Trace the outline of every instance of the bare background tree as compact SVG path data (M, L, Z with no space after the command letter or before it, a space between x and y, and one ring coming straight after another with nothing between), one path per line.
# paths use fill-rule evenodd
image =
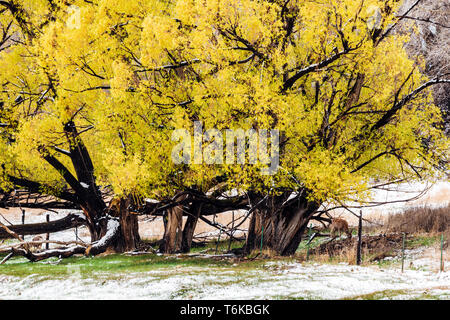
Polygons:
M440 75L446 75L450 74L450 0L406 0L398 16L404 16L403 20L398 24L398 32L412 32L416 27L416 32L412 33L411 41L407 45L407 49L413 58L419 55L425 57L426 66L424 72L431 78ZM450 91L448 85L439 84L441 85L432 86L436 105L444 112L444 123L446 135L450 135ZM406 14L404 13L413 6L415 7Z

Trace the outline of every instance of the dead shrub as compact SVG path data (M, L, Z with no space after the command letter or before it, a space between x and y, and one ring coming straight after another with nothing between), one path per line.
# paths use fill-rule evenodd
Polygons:
M391 234L367 235L362 236L362 254L365 258L364 261L374 261L381 260L388 256L392 256L395 252L401 248L403 234L395 233ZM325 255L334 260L339 262L343 261L353 265L356 260L356 253L357 239L353 238L354 239L349 239L335 240L324 243L317 247L311 250L311 254L317 256Z
M409 234L431 233L434 234L445 232L447 239L450 234L450 205L440 208L420 207L409 209L401 213L395 214L390 214L387 219L385 225L385 230L389 232L405 232Z

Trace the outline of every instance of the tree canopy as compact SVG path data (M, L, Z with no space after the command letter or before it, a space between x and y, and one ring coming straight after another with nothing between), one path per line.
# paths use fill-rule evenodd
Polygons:
M440 112L433 104L428 90L413 92L428 81L420 72L421 61L410 60L402 46L408 37L384 33L394 21L400 1L181 1L75 1L69 5L58 1L21 1L3 5L2 26L11 25L1 56L3 116L6 123L14 123L14 143L2 143L5 170L18 170L23 174L55 186L60 185L58 173L42 160L43 152L52 154L68 167L66 156L56 153L55 148L68 149L63 128L68 121L74 121L94 159L96 176L105 185L111 185L117 194L165 195L185 186L196 186L204 190L212 187L217 177L226 176L231 188L298 188L298 183L309 188L316 197L323 199L336 197L342 199L365 188L370 179L390 180L406 175L427 174L446 145L439 131L432 125L439 122ZM173 165L169 156L174 143L169 137L174 128L192 128L194 120L201 120L204 128L278 128L282 133L281 168L276 176L261 177L258 170L247 165ZM433 142L425 145L422 139L428 139Z
M404 45L410 37L390 32L400 19L396 14L402 1L394 0L306 0L188 0L166 1L160 0L26 1L10 0L0 2L3 37L0 56L1 111L2 131L1 143L2 189L6 189L22 179L39 183L40 190L61 195L93 184L111 188L116 197L136 196L162 199L173 196L179 190L195 189L205 193L223 182L222 190L239 190L275 194L308 190L308 199L317 203L366 199L369 186L376 181L391 182L402 180L434 178L448 151L449 141L443 134L441 112L434 104L429 88L436 83L449 83L442 74L430 79L423 74L424 60L408 58ZM275 175L261 175L261 165L243 164L175 164L170 157L176 142L170 138L174 129L185 128L192 132L195 121L201 121L204 129L277 129L280 133L280 167ZM75 146L84 150L79 161L87 161L83 156L89 154L88 172L92 171L96 181L85 181L71 164L70 152Z

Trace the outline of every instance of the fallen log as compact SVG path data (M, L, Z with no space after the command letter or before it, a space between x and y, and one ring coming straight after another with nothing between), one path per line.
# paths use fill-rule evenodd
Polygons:
M86 221L83 215L74 213L72 213L61 219L48 222L41 223L37 223L18 225L13 225L7 227L15 233L21 235L31 235L57 232L73 228L85 224ZM0 239L13 238L15 237L13 235L2 228L0 228Z
M32 262L35 262L50 258L51 257L67 258L75 254L84 254L87 247L81 246L74 246L72 247L57 249L48 250L38 253L33 253L24 249L20 248L11 248L11 253L12 251L14 257L18 255L23 256Z
M0 253L10 252L12 248L23 248L26 246L30 247L31 246L46 244L51 244L66 245L64 246L75 244L87 247L87 244L79 241L66 241L48 240L45 240L41 241L31 241L14 243L9 245L0 246Z
M66 258L76 254L93 255L99 254L107 250L108 248L118 236L120 229L120 225L119 221L110 218L107 222L107 230L104 236L100 240L93 243L88 246L86 245L79 245L62 248L47 250L42 252L34 253L25 248L17 247L11 247L11 251L12 255L8 255L8 259L13 256L23 256L32 262L36 262L53 257Z

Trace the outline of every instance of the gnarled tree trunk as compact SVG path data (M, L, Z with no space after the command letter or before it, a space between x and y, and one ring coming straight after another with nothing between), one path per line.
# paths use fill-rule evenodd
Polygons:
M160 247L160 251L164 253L172 253L179 252L181 249L182 236L183 212L183 205L179 205L171 208L166 211L163 218L165 220L164 223L165 230L164 235Z
M139 229L137 215L135 215L126 210L121 214L120 221L120 234L116 246L116 250L121 252L135 250L138 248L141 241L139 233Z
M288 200L290 194L286 194L279 196L270 196L252 213L244 252L248 254L254 250L264 249L268 249L272 250L278 254L285 256L294 254L300 243L302 235L310 219L319 206L319 203L307 200L306 195L306 190L300 194Z
M182 235L181 250L184 254L185 253L189 252L191 248L195 229L202 210L203 204L201 203L194 203L189 209L188 215L183 231Z
M171 199L174 206L166 209L163 217L165 233L160 246L160 251L164 253L170 253L181 252L185 253L190 251L192 244L195 229L199 220L202 215L210 215L237 209L247 208L247 199L241 196L230 199L217 199L213 197L209 197L200 192L190 191L192 192L181 192ZM183 229L183 216L187 217L186 221Z
M138 216L129 211L131 201L129 198L127 199L113 200L110 205L110 215L118 217L119 221L120 227L119 233L116 240L114 244L114 251L119 252L123 252L135 250L138 248L140 241L138 221Z
M131 202L130 197L127 198L113 199L110 203L108 208L104 210L101 214L97 213L95 216L97 217L94 223L89 223L88 225L91 231L91 238L95 240L91 241L94 242L102 241L109 231L111 233L111 221L115 220L114 228L118 225L113 238L108 240L109 242L103 251L108 249L115 252L120 253L128 251L136 250L140 244L140 240L138 224L138 216L129 211ZM89 216L94 216L91 214L86 214Z

